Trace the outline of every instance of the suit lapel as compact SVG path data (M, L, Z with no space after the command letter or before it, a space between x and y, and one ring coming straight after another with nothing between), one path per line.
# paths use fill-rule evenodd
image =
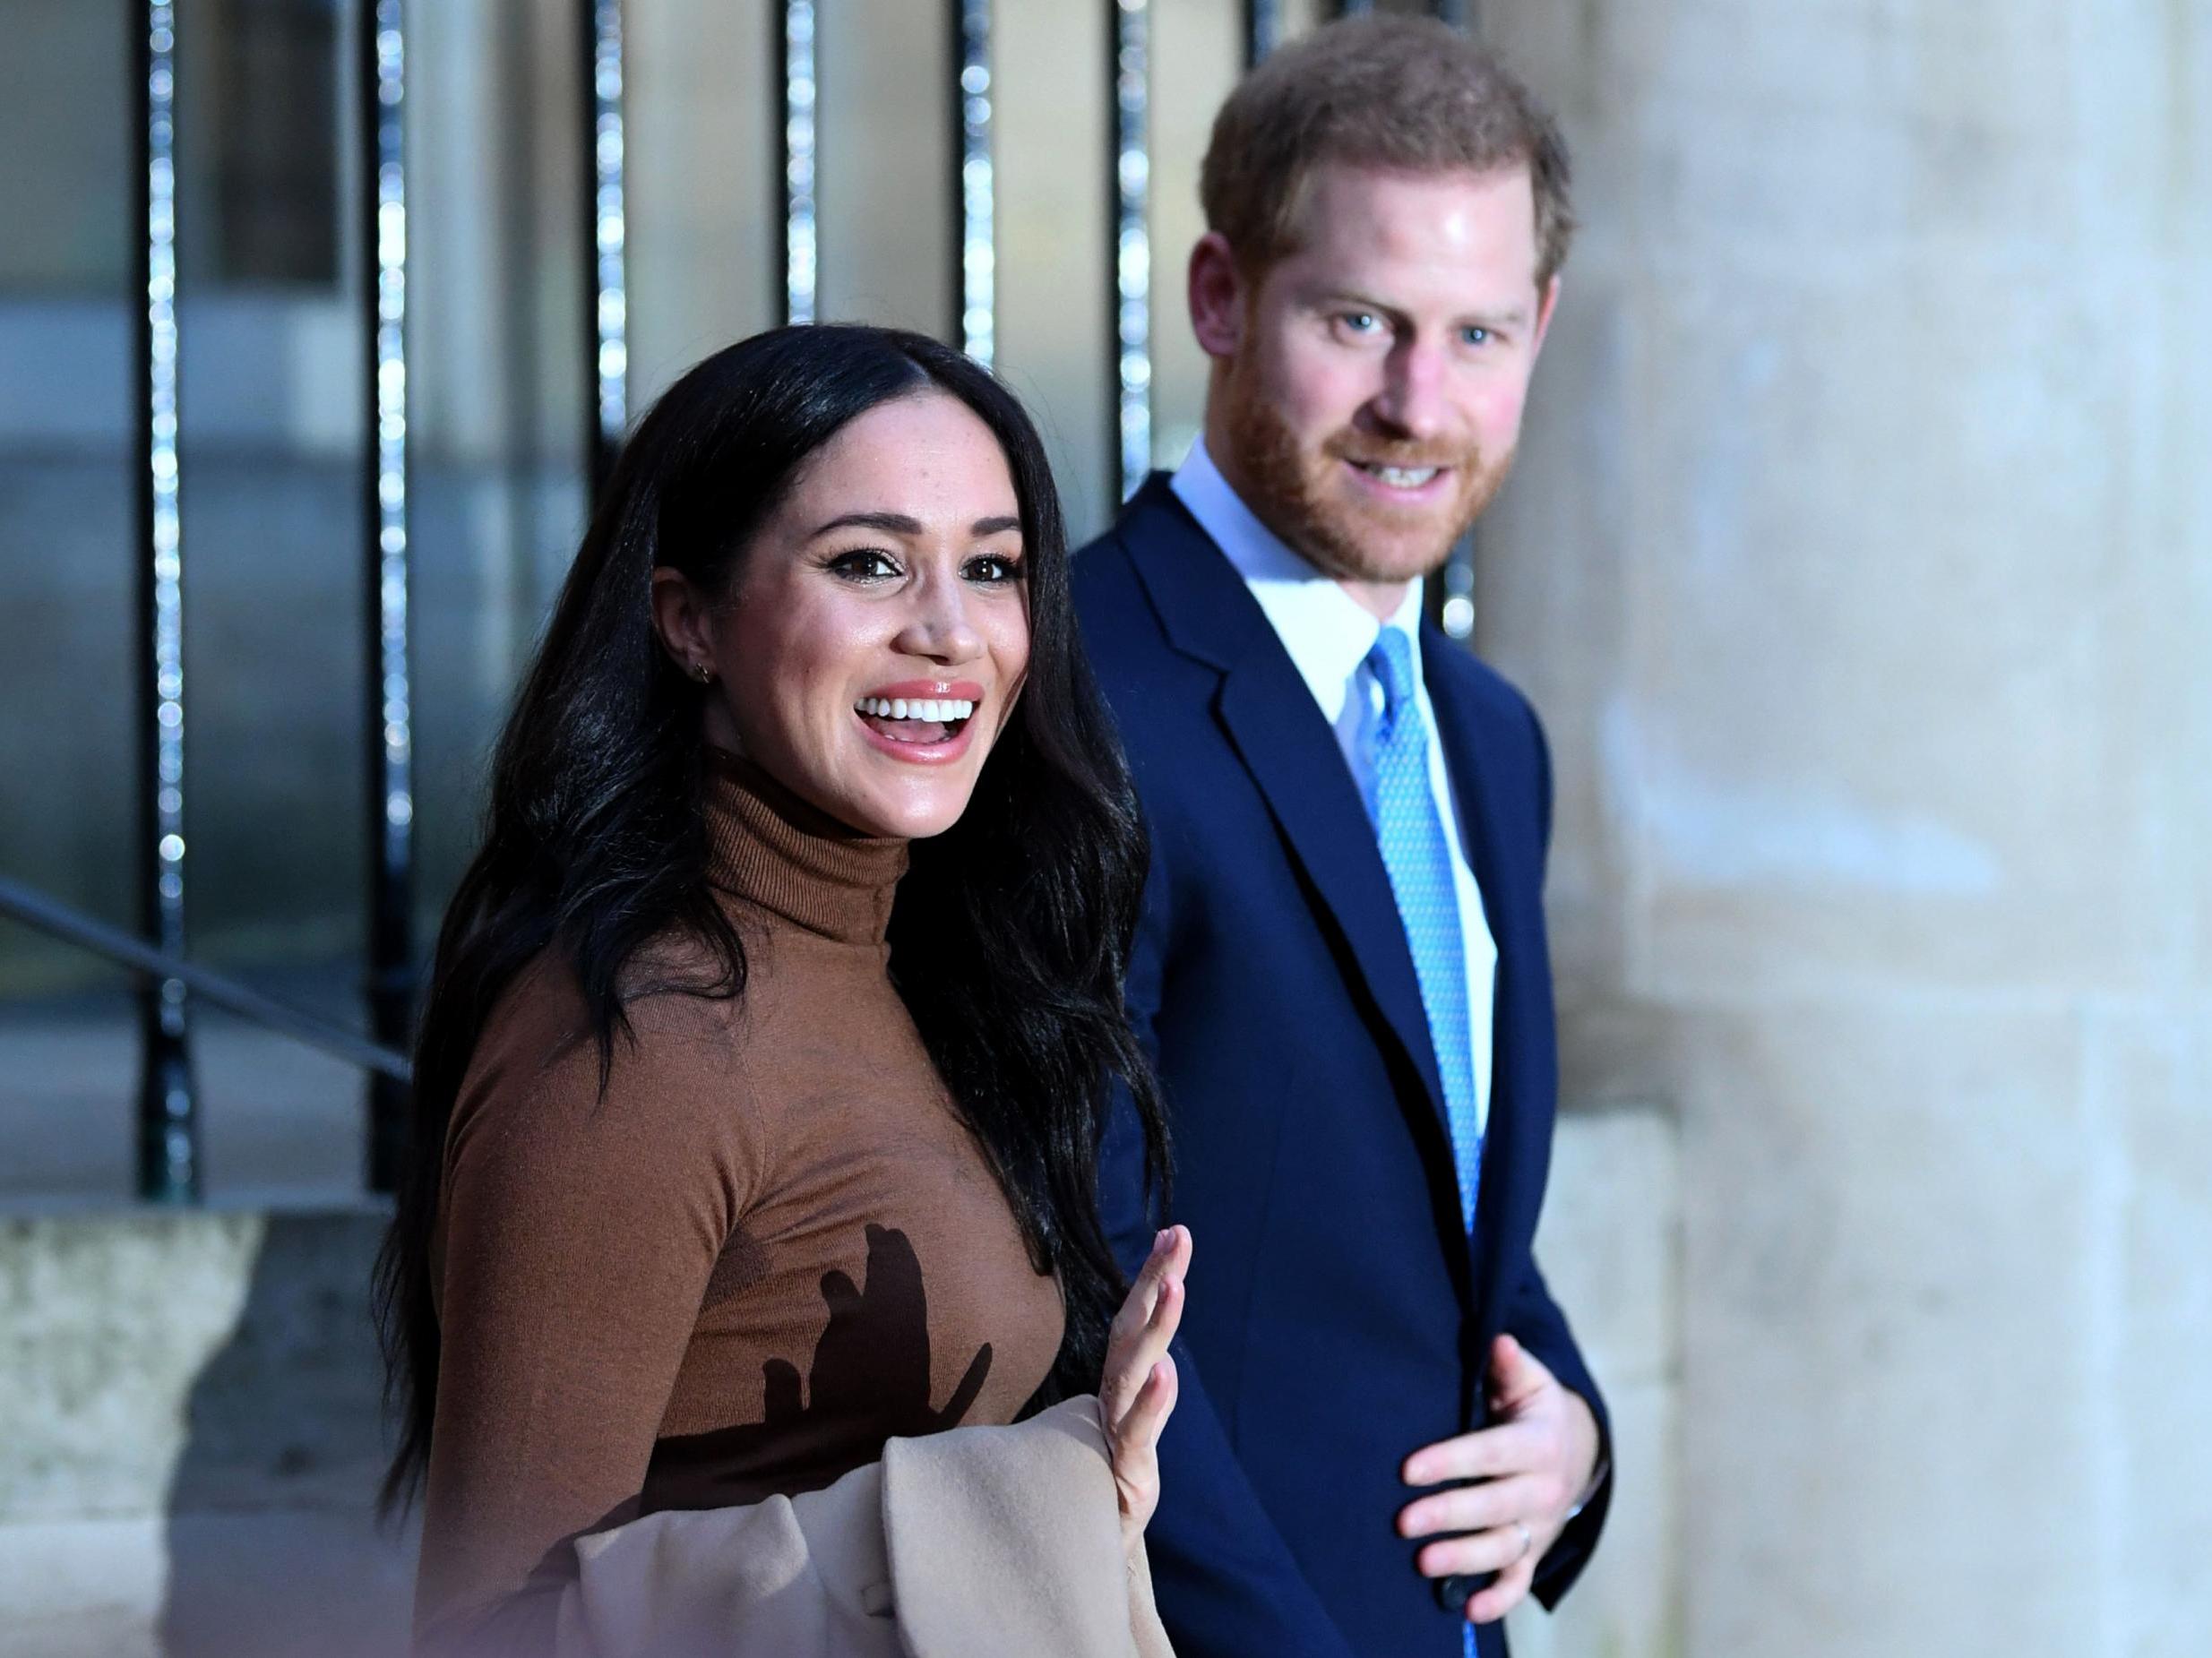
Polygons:
M1261 790L1292 853L1345 939L1371 994L1420 1076L1441 1123L1443 1120L1442 1084L1407 942L1365 811L1335 739L1315 707L1310 689L1285 657L1278 672L1262 658L1248 662L1225 677L1217 712L1253 779Z
M1513 1066L1516 1052L1507 1036L1519 1012L1518 971L1525 942L1513 906L1514 880L1519 872L1511 867L1495 759L1479 739L1476 716L1450 674L1440 670L1441 654L1461 649L1433 627L1424 627L1424 682L1437 718L1437 735L1458 802L1467 856L1474 871L1497 955L1492 1018L1491 1089L1472 1243L1475 1263L1499 1263L1507 1203L1511 1198L1519 1112L1515 1109ZM1493 1287L1478 1276L1478 1307Z
M1292 856L1348 947L1366 989L1422 1081L1439 1125L1446 1121L1440 1076L1407 939L1365 811L1334 736L1266 615L1227 560L1157 475L1137 495L1121 526L1121 536L1176 649L1222 671L1215 713L1282 832Z

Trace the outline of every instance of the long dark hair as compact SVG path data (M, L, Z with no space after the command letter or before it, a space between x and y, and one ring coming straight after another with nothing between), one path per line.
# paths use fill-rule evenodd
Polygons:
M650 616L650 572L670 565L707 592L728 593L745 547L814 451L856 416L893 399L939 390L962 400L998 437L1020 503L1031 640L1024 692L956 826L915 846L890 919L891 972L956 1104L992 1160L1037 1268L1056 1272L1068 1311L1064 1341L1037 1404L1097 1386L1108 1324L1123 1289L1099 1216L1094 1173L1114 1078L1130 1089L1145 1131L1148 1177L1165 1182L1166 1156L1157 1088L1123 1016L1120 987L1147 865L1147 846L1130 778L1076 634L1061 510L1038 434L1014 396L966 356L921 335L867 326L808 326L764 332L709 357L667 390L624 447L495 751L483 841L446 911L416 1052L409 1152L394 1217L375 1267L374 1310L400 1436L383 1490L386 1509L411 1499L427 1465L441 1347L428 1262L448 1121L478 1037L502 993L541 952L562 951L581 986L606 1075L618 1041L630 1040L625 968L647 942L678 932L706 945L719 975L686 993L742 995L745 953L707 884L705 690L680 674L664 653Z

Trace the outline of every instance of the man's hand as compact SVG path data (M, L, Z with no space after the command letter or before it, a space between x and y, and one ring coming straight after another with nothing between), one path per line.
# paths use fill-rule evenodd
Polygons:
M1466 1617L1485 1624L1502 1618L1528 1594L1540 1559L1555 1541L1594 1477L1600 1439L1592 1411L1510 1336L1501 1336L1493 1347L1489 1387L1493 1426L1423 1448L1406 1459L1401 1475L1408 1485L1429 1486L1450 1481L1480 1482L1423 1496L1407 1506L1399 1515L1399 1533L1408 1538L1458 1533L1425 1545L1416 1558L1420 1571L1430 1578L1495 1572L1495 1581L1467 1601Z

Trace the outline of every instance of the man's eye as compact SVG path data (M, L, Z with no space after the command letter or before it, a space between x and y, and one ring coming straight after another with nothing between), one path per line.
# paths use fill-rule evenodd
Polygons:
M1492 331L1485 327L1478 326L1469 326L1463 330L1463 337L1467 344L1478 346L1488 343L1493 338Z
M893 578L900 573L898 564L888 554L877 549L858 549L839 554L831 560L828 567L838 575L853 580L874 580Z
M968 580L988 583L996 583L1020 580L1024 572L1020 559L998 554L986 554L970 560L963 570Z
M1372 312L1354 311L1341 314L1339 321L1347 331L1356 333L1372 332L1379 325L1379 319Z

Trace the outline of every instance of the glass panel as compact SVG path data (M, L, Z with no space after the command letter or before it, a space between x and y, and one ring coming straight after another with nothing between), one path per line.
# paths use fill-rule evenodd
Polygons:
M1244 37L1242 0L1153 0L1154 42L1152 122L1152 315L1155 465L1170 469L1179 462L1202 424L1209 362L1192 334L1186 294L1189 253L1205 229L1199 198L1200 170L1215 113L1243 72Z
M11 0L0 74L0 873L31 884L112 925L134 923L134 580L137 572L133 398L142 380L133 363L127 299L137 236L133 196L139 98L133 89L131 8L65 0ZM131 1190L136 1051L130 981L96 958L0 919L0 1192L86 1190L120 1198Z
M283 283L333 288L339 280L341 249L340 150L347 106L337 89L349 66L342 56L345 11L335 0L202 0L179 7L181 186L180 224L192 223L199 233L179 251L185 284Z
M782 235L778 88L780 0L629 0L625 16L629 85L625 114L629 162L632 409L641 412L682 371L714 349L771 325L779 318L778 244Z
M119 296L132 265L133 232L126 201L135 130L130 58L135 13L125 4L86 4L83 0L8 0L5 51L0 53L0 154L12 159L0 173L0 288ZM0 383L13 388L18 376L9 373Z
M998 77L999 278L998 367L1038 418L1064 499L1071 536L1078 545L1106 525L1116 503L1108 472L1112 435L1107 386L1109 337L1106 4L1070 6L1001 4L995 22L1002 64L1050 64L1051 73L1003 73Z
M819 315L823 321L856 321L905 327L946 340L954 335L951 21L943 0L924 4L865 6L831 4L818 6L821 90L817 118L821 217Z

